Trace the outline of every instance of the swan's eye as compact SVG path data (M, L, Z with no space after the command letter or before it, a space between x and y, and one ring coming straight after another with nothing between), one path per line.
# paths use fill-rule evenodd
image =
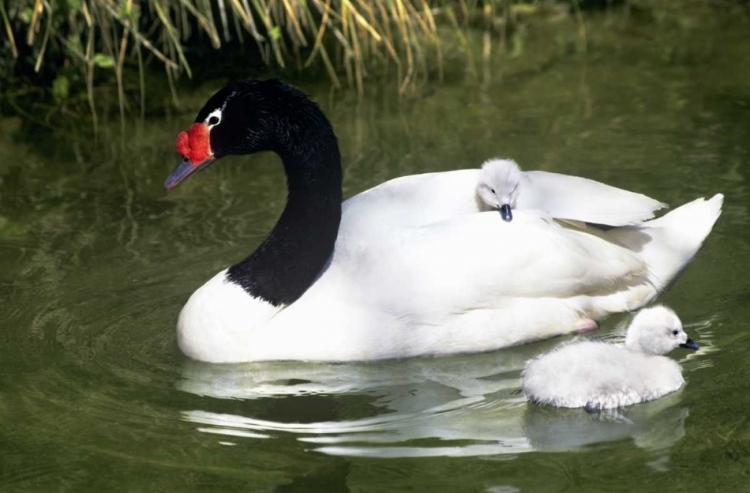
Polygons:
M213 127L221 122L222 112L222 108L217 108L210 113L204 121L209 127Z
M677 334L678 336L679 331L677 330L673 330L672 334L676 336Z
M494 189L490 189L493 194L495 194L496 193Z

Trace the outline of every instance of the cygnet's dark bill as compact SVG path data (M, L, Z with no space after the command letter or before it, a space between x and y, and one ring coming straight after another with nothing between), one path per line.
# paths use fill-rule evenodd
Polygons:
M689 338L688 338L686 342L687 343L680 344L680 347L686 348L694 350L698 350L699 348L698 344L693 340Z
M500 207L500 213L503 220L508 221L512 221L512 214L510 205L506 204L505 204Z

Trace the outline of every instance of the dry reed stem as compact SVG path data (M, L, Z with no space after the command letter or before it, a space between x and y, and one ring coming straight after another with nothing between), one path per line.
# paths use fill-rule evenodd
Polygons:
M201 13L187 0L180 0L182 6L192 14L209 37L214 48L219 48L221 44L218 34L214 26L206 16Z
M45 52L48 44L51 31L52 19L52 11L53 9L51 5L44 2L45 6L49 8L50 14L47 18L47 25L42 42L41 48L38 55L36 63L34 68L35 72L39 72L43 58Z
M0 16L2 16L3 22L8 38L11 48L11 52L14 59L19 56L14 34L11 25L10 20L7 14L5 9L4 2L0 1Z

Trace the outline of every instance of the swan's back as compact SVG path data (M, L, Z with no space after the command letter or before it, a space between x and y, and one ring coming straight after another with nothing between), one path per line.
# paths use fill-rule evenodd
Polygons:
M600 342L586 341L564 345L529 362L523 374L522 387L527 396L534 402L562 407L584 407L598 409L607 409L630 405L655 399L679 389L684 384L679 365L668 357L651 355Z

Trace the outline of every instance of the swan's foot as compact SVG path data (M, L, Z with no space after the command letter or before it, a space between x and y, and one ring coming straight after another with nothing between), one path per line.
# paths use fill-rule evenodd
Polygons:
M575 332L578 334L582 334L590 332L598 329L599 327L598 323L595 320L586 318L587 319L582 319L575 323Z

